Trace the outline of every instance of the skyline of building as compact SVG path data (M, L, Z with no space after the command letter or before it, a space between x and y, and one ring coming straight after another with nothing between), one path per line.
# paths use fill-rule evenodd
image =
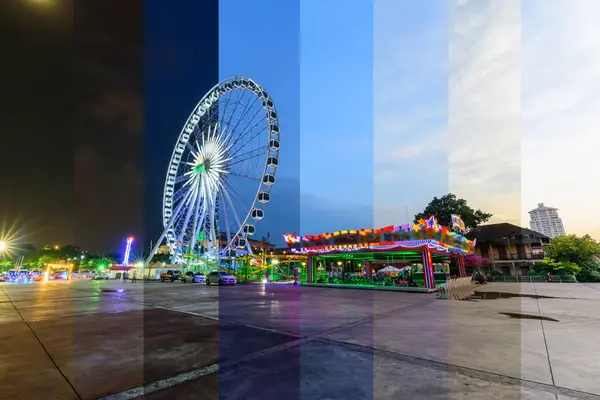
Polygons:
M566 234L562 220L559 215L557 208L549 207L545 206L544 203L538 203L538 208L529 211L530 219L530 225L531 229L539 233L541 233L551 238L564 235Z

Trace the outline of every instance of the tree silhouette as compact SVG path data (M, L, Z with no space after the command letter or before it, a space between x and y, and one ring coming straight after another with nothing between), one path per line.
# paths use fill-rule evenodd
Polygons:
M454 214L461 216L467 230L475 228L481 224L488 221L493 215L479 210L475 210L467 205L466 200L457 198L454 194L448 193L440 198L436 197L426 206L423 212L415 215L414 223L417 223L421 218L426 219L433 215L437 218L439 224L452 229L452 220L451 215Z

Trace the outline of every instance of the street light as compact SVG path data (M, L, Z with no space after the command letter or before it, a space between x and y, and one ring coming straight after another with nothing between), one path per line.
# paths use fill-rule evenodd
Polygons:
M8 246L6 241L0 241L0 253L4 252L7 248Z

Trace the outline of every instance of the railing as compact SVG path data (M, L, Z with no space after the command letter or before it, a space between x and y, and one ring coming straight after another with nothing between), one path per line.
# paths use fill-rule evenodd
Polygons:
M493 282L498 283L544 283L548 281L547 276L493 276ZM576 277L572 275L554 275L556 276L551 276L552 282L565 283L577 283Z
M490 260L497 261L515 261L524 260L522 261L531 260L540 260L544 258L544 254L538 254L526 253L516 254L512 253L514 254L498 255L495 254L488 257Z

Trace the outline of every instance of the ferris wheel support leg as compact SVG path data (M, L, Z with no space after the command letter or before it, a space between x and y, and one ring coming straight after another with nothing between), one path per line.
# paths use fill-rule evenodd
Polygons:
M202 224L206 216L205 209L206 211L206 205L207 204L203 203L202 212L200 220L198 216L200 209L200 201L201 197L199 194L195 200L194 209L194 217L192 229L192 236L190 242L188 246L188 254L193 254L197 241L199 224ZM189 265L189 259L188 262Z
M149 265L165 237L167 232L170 227L166 229L165 229L159 238L156 242L144 264L145 267Z
M181 251L181 243L183 239L183 236L185 232L185 229L188 225L193 212L193 208L189 208L184 221L183 228L181 233L177 239L177 246L174 252L171 257L171 263L174 264L177 258L178 253ZM198 188L193 189L194 192L192 196L192 204L196 201L198 197Z
M231 233L229 227L229 221L226 208L225 200L223 195L219 195L218 198L222 204L221 207L224 217L225 221L226 241L226 244L224 249L223 252L229 252L230 243L231 239Z
M154 246L144 264L144 267L148 266L159 247L166 236L169 229L171 229L174 223L182 209L184 204L187 202L191 193L189 191L185 196L181 203L177 207L177 208L170 219L169 222L163 231L160 237L156 242Z

